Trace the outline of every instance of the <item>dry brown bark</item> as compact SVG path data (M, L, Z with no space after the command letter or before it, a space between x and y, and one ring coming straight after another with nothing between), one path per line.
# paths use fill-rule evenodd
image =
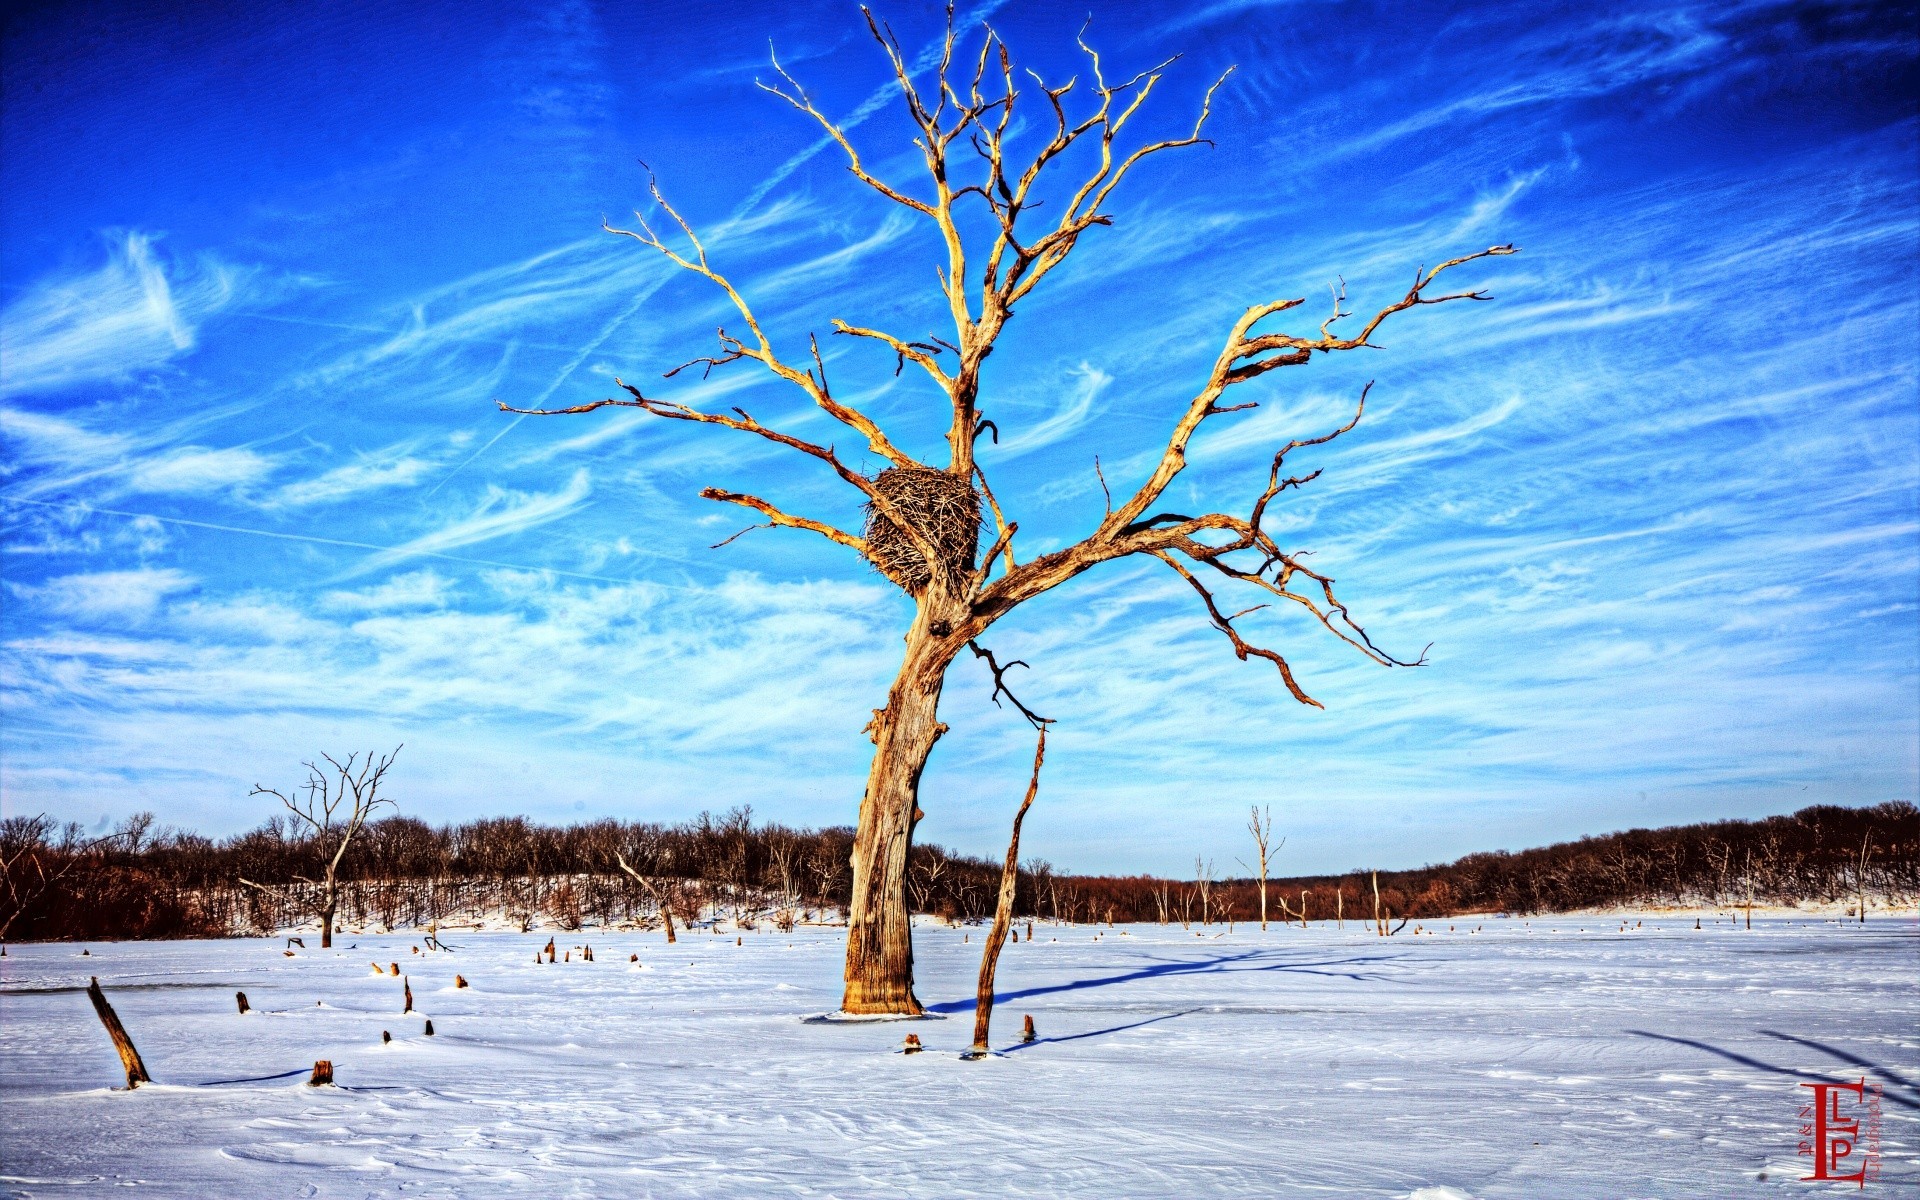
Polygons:
M152 1082L142 1059L116 1013L106 999L100 987L97 977L91 977L87 994L99 1018L102 1022L122 1062L129 1091L135 1088L142 1082Z
M1249 641L1236 622L1275 602L1296 606L1381 666L1414 666L1378 647L1335 595L1334 581L1279 545L1262 525L1270 503L1318 477L1284 473L1289 453L1330 442L1358 424L1366 393L1349 423L1322 436L1291 441L1274 455L1267 480L1241 511L1189 515L1158 509L1162 496L1187 464L1187 446L1205 421L1256 407L1259 401L1226 402L1230 389L1320 356L1366 347L1387 318L1416 307L1489 297L1482 291L1429 294L1438 275L1470 262L1514 252L1500 245L1417 271L1409 289L1346 337L1334 328L1351 317L1343 287L1334 289L1332 310L1313 332L1285 333L1270 323L1305 300L1279 299L1252 304L1232 325L1203 384L1178 413L1154 468L1117 506L1111 493L1098 525L1076 544L1020 562L1014 545L1018 530L974 454L979 437L1000 431L981 409L982 369L1017 305L1096 228L1113 224L1107 203L1137 164L1161 152L1199 145L1219 79L1208 88L1190 133L1123 149L1122 136L1174 60L1110 81L1099 54L1081 40L1091 82L1050 85L1016 70L997 34L983 25L978 53L960 62L950 9L943 56L933 80L917 84L893 32L867 13L868 28L890 61L926 172L921 187L906 190L877 177L850 138L775 60L778 82L761 86L813 120L839 146L858 181L931 224L945 250L939 285L954 325L952 337L918 341L833 318L833 334L878 343L902 372L910 362L938 387L950 409L944 463L924 464L898 446L872 418L833 394L815 337L798 357L777 351L745 296L713 263L691 224L650 184L667 237L636 212L637 229L606 229L635 240L721 289L745 333L719 332L719 350L665 372L668 379L697 366L701 375L746 360L793 386L894 469L943 471L977 491L991 517L993 540L978 562L952 562L935 532L920 529L877 481L847 465L833 447L768 427L746 411L707 412L615 379L624 395L557 409L501 409L536 415L583 413L610 406L634 407L664 419L716 426L782 445L818 460L860 495L870 519L923 554L927 571L901 571L900 545L879 553L867 538L746 493L706 487L703 497L751 509L769 525L815 532L880 564L916 601L899 673L868 729L875 746L854 844L844 1011L915 1014L906 866L919 809L918 782L944 727L937 715L945 674L962 648L1020 605L1103 563L1138 555L1154 556L1183 578L1238 658L1268 660L1296 701L1317 707L1280 653ZM1222 610L1203 575L1262 591L1265 602L1231 613ZM980 224L955 212L960 205L979 205L989 237L972 236ZM1026 150L1009 158L1022 125Z
M1015 815L1002 873L994 922L983 950L976 995L976 1017L970 1056L979 1057L989 1053L989 1036L998 958L1011 928L1018 873L1017 867L1021 828L1025 817L1036 797L1045 752L1046 722L1041 722L1038 730L1036 749L1029 786ZM1026 1027L1030 1034L1032 1019L1028 1016Z

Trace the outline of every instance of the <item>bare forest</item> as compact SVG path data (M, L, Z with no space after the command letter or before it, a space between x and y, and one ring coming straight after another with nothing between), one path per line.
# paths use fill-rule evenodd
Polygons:
M343 930L457 925L481 920L565 928L658 925L663 904L686 930L841 922L849 900L848 856L854 831L757 824L743 807L674 825L598 821L559 828L502 817L437 827L400 815L368 823L340 863L336 919ZM1920 896L1920 809L1898 800L1869 808L1809 807L1792 815L1623 832L1517 852L1491 851L1423 868L1267 879L1271 922L1373 922L1378 910L1392 923L1479 913L1549 913L1596 907L1857 902L1864 894L1870 911ZM41 817L15 816L0 823L0 930L9 941L264 935L305 924L326 904L313 877L327 851L309 828L285 816L221 841L135 817L103 836ZM1204 862L1188 878L1080 876L1031 858L1019 865L1012 911L1019 918L1074 923L1165 923L1199 927L1259 921L1260 887L1254 878L1218 879ZM913 911L957 923L992 919L1004 864L922 843L912 849L908 893Z

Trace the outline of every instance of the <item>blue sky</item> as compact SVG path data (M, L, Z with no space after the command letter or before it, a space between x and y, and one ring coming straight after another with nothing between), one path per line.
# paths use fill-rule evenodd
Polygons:
M1019 313L989 366L982 402L1004 437L982 454L1033 555L1083 535L1102 511L1094 455L1114 480L1136 483L1244 306L1299 295L1316 311L1339 275L1360 308L1395 299L1417 266L1510 240L1524 253L1467 268L1498 300L1403 315L1373 353L1265 376L1258 410L1209 423L1169 501L1244 510L1276 444L1336 426L1374 378L1366 421L1306 464L1326 473L1268 517L1283 546L1311 550L1379 641L1432 665L1385 671L1285 614L1248 618L1327 708L1302 709L1262 664L1241 664L1159 563L1115 563L1021 610L985 640L1031 663L1022 698L1059 721L1027 845L1067 868L1175 872L1244 855L1246 805L1273 806L1287 872L1415 863L1624 827L1915 797L1920 784L1920 336L1913 14L1890 6L1224 3L1094 5L1090 38L1118 69L1184 51L1143 122L1180 129L1212 76L1236 63L1204 147L1149 162L1100 229ZM721 299L632 242L599 232L646 204L642 158L786 345L839 319L942 333L934 233L853 182L804 117L761 91L769 43L886 176L911 181L914 153L853 5L44 5L7 25L0 203L0 484L4 810L106 820L141 808L212 833L248 828L268 814L245 794L319 751L406 743L397 793L411 815L672 818L740 803L791 824L851 823L870 747L859 731L892 677L908 602L847 552L802 532L766 531L708 550L747 521L696 492L748 489L848 524L860 498L801 455L625 410L518 421L492 404L584 403L709 350ZM925 838L994 854L1032 753L1026 727L988 703L985 672L963 662L949 677L946 738L924 780ZM880 352L830 342L834 381L923 458L940 448L938 403ZM1085 71L1072 45L1085 5L966 5L1049 80ZM798 395L740 367L656 390L832 438ZM911 54L934 44L937 9L885 7Z

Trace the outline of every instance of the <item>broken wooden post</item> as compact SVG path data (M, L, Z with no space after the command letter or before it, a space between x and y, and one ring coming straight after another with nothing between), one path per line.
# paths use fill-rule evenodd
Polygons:
M994 922L985 939L976 989L976 1008L972 1044L963 1057L977 1060L990 1053L988 1040L994 996L994 983L998 959L1013 921L1013 908L1016 897L1018 852L1023 821L1037 795L1046 744L1046 720L1034 719L1038 734L1030 782L1014 818L999 887Z
M333 1065L330 1060L317 1060L314 1065L311 1077L307 1086L334 1086Z
M107 1001L99 985L97 977L92 977L87 994L112 1041L125 1069L128 1089L132 1090L143 1082L152 1081L138 1052L113 1009Z
M1030 1043L1036 1040L1036 1031L1033 1017L1029 1014L1025 1014L1023 1020L1023 1028L1021 1038L1021 1043Z
M249 1012L249 1004L244 991L237 991L236 997L239 1014L244 1015Z

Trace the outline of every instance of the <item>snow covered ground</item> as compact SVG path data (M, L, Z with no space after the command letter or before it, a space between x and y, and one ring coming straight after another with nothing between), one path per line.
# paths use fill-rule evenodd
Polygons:
M1467 919L1381 940L1361 926L1187 931L1177 927L1047 927L1003 956L993 1059L963 1062L982 931L926 926L917 935L919 995L950 1019L907 1023L805 1023L838 1002L842 933L828 929L717 935L582 931L560 937L562 950L592 943L596 961L535 965L548 933L448 933L451 953L412 953L420 935L344 935L335 950L283 952L280 940L13 946L0 962L0 1182L11 1197L148 1194L201 1197L927 1196L1581 1198L1803 1195L1855 1187L1801 1183L1811 1161L1795 1155L1803 1080L1880 1083L1882 1176L1866 1194L1920 1192L1920 933L1911 914L1861 925L1820 918L1756 918L1754 930L1669 919ZM127 1094L112 1050L81 989L98 975L158 1082ZM335 1062L338 1088L304 1086L317 1058ZM372 968L399 961L419 1011L402 1016L402 981ZM1017 1046L1021 1013L1034 1014L1040 1040ZM899 1054L905 1033L919 1034L929 1052ZM236 989L259 1011L237 1015Z

